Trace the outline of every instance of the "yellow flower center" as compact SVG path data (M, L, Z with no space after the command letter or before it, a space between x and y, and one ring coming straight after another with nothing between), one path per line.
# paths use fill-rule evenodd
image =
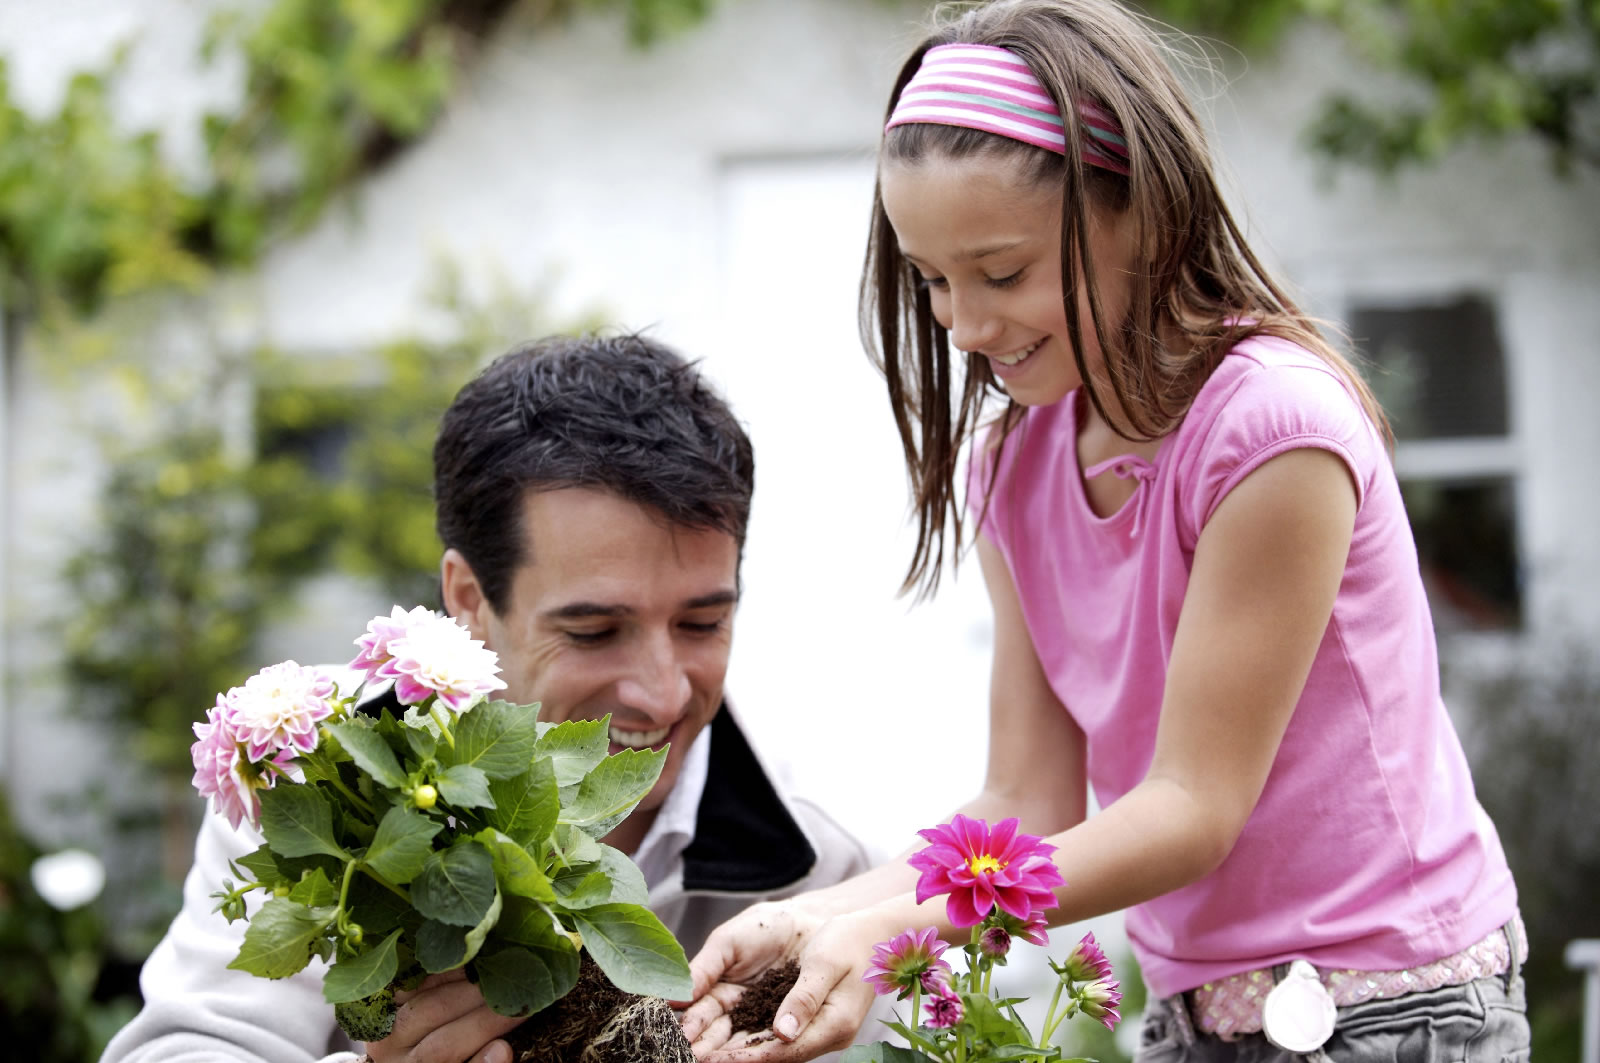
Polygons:
M969 870L975 875L986 873L993 873L1002 869L1002 865L994 856L987 854L982 854L969 859Z

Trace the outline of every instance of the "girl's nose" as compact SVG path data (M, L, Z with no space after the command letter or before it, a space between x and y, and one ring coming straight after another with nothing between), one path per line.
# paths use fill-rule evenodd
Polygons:
M988 301L981 296L952 290L951 303L950 341L958 349L969 352L982 350L999 336L1001 330L999 317L993 313Z

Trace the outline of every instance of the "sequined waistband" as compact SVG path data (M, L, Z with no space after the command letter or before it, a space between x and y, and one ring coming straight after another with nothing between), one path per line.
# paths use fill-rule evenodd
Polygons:
M1317 968L1319 979L1327 988L1335 1004L1341 1007L1449 986L1462 985L1480 978L1503 974L1511 968L1512 945L1503 927L1455 954L1433 962L1398 971L1364 971ZM1189 1009L1197 1029L1230 1041L1262 1030L1262 1003L1276 982L1272 967L1237 973L1205 984L1187 993ZM1517 940L1517 956L1526 957L1527 941L1520 914L1509 925Z

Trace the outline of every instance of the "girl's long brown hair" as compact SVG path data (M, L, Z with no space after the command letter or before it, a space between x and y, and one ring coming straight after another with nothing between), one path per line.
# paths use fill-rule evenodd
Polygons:
M1320 356L1343 378L1388 440L1386 417L1356 367L1321 335L1250 250L1217 185L1202 127L1166 60L1159 40L1140 20L1110 0L996 0L945 23L915 48L898 75L885 120L929 48L954 42L1004 46L1026 61L1066 118L1067 149L1065 157L1012 139L964 128L926 124L900 125L886 133L879 158L909 164L931 156L954 158L980 156L1020 167L1035 180L1059 183L1062 199L1061 264L1065 318L1086 397L1109 426L1131 441L1159 438L1173 431L1229 348L1251 335L1272 335L1296 342ZM928 595L937 588L949 538L953 565L963 540L963 507L956 488L960 449L975 433L986 396L1003 395L983 356L969 356L957 381L946 331L934 321L928 291L916 284L884 210L878 189L859 295L863 342L885 378L906 461L918 525L917 543L902 589ZM1087 238L1091 207L1131 214L1144 268L1133 277L1129 309L1123 321L1106 320ZM1127 137L1129 175L1125 177L1083 163L1078 145L1087 135L1074 104L1089 100L1113 115ZM1091 326L1105 364L1097 375L1085 363L1077 291L1080 275L1088 297ZM1021 410L1009 399L990 457L997 467L1005 440Z

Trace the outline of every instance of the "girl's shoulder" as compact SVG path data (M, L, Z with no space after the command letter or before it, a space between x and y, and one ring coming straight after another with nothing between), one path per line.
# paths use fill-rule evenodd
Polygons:
M1347 465L1361 497L1388 460L1380 432L1367 416L1361 402L1336 369L1313 352L1287 339L1258 335L1242 342L1227 353L1200 391L1174 436L1168 459L1187 498L1189 518L1197 530L1231 488L1266 461L1289 450L1308 447L1331 451Z

